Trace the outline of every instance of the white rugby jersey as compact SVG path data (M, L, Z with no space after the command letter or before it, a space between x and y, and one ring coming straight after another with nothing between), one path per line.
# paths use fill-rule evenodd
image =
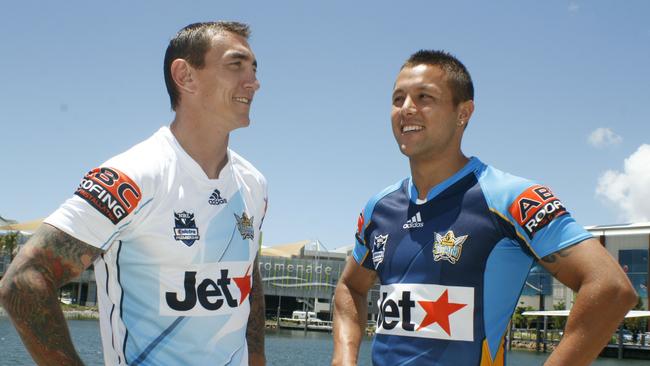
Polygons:
M150 138L106 162L86 175L74 195L44 221L84 242L104 250L104 254L94 263L97 286L104 357L106 365L248 365L248 355L245 334L250 309L248 297L252 284L253 261L256 255L267 201L265 179L252 165L229 149L228 162L217 179L209 179L202 169L182 148L167 127L163 127Z

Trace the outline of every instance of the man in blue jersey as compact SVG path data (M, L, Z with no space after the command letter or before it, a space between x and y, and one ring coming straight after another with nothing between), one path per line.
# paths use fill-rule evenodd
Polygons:
M449 53L438 51L419 51L411 56L401 68L393 89L391 118L393 132L401 152L409 158L411 176L387 188L369 201L360 216L353 255L348 261L335 292L333 365L354 365L367 319L367 293L378 280L380 284L379 313L372 360L375 365L446 365L477 366L505 364L504 337L531 265L537 261L560 281L578 293L562 341L547 360L546 365L587 365L596 357L626 313L636 303L636 294L619 265L594 238L573 220L560 200L545 186L507 174L483 163L477 157L467 158L461 150L461 139L474 110L472 81L464 65Z
M57 298L58 288L94 264L105 365L264 365L264 300L257 262L262 223L266 209L266 180L252 165L228 148L229 132L249 125L251 102L260 85L256 77L257 61L248 41L249 26L235 22L193 23L180 30L170 41L164 60L164 76L175 117L169 126L163 126L150 138L111 158L86 174L72 196L47 218L14 260L0 284L0 299L32 357L40 365L81 365L82 361L73 346Z

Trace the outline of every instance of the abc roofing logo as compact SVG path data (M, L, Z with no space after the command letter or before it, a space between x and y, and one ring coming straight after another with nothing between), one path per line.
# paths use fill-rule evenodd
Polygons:
M447 286L419 284L395 284L381 286L379 304L379 316L377 322L377 333L425 338L469 341L473 341L474 288L470 287Z

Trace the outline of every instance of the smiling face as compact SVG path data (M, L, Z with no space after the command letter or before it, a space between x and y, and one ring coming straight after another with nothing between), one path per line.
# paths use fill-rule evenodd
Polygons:
M247 126L250 122L250 108L255 92L259 89L260 85L256 77L257 65L254 54L244 37L228 32L220 32L214 36L209 50L205 56L204 67L192 69L192 74L195 79L198 105L202 113L209 119L218 121L220 125L228 131Z
M438 159L447 157L460 152L460 143L464 126L472 113L467 114L467 104L474 102L468 101L454 105L452 91L447 82L445 71L438 66L423 64L404 67L398 75L393 91L391 117L393 133L401 151L412 160L425 159Z

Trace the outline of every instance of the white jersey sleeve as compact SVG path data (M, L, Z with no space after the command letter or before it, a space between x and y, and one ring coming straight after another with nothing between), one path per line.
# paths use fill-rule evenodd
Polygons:
M101 249L107 249L115 240L119 239L120 233L133 224L138 215L140 210L152 197L160 175L160 158L154 156L166 153L161 149L156 147L149 139L114 157L89 172L84 176L72 197L67 200L54 212L43 221L88 244Z

